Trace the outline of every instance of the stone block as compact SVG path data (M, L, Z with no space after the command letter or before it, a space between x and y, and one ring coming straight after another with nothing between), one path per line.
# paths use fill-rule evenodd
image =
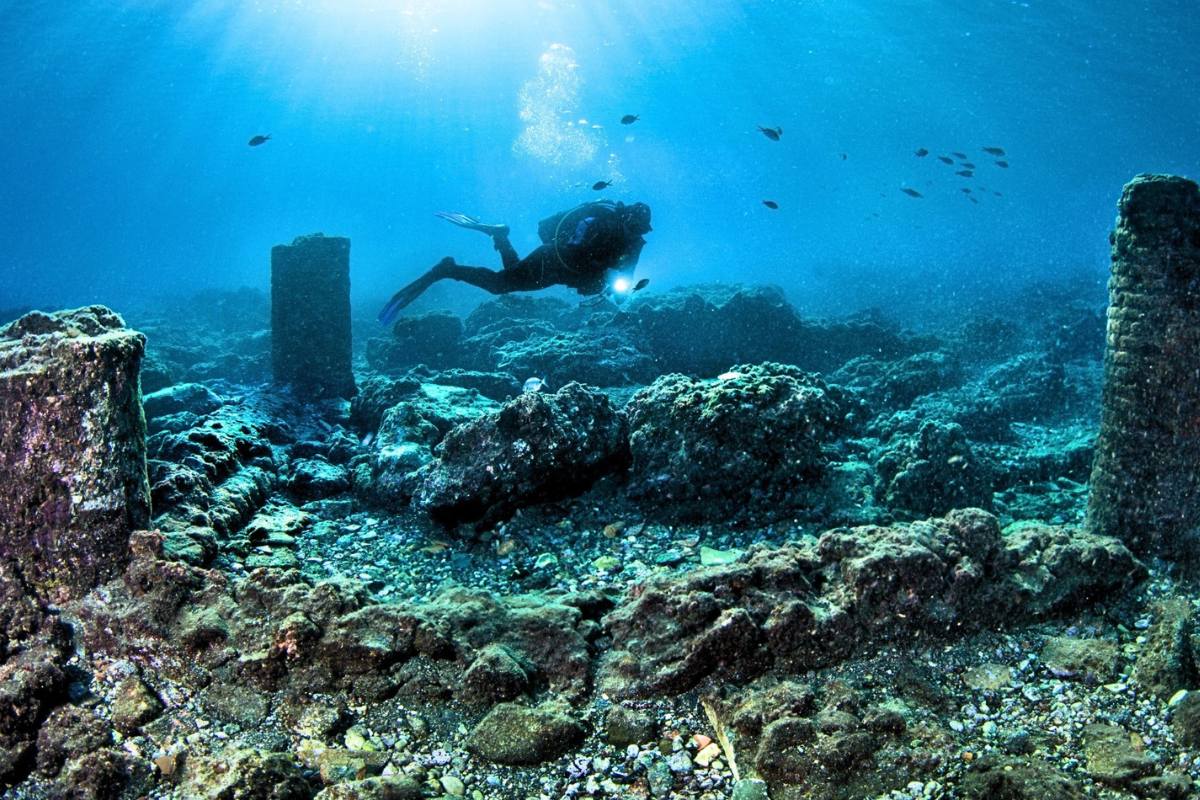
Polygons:
M351 363L351 342L349 258L350 242L347 238L315 234L295 239L291 245L278 245L272 249L272 364L276 382L289 383L317 397L350 397L356 392Z
M48 314L34 311L0 330L0 559L13 565L31 592L54 603L74 598L118 573L126 562L129 533L150 523L150 498L145 459L145 428L138 377L145 344L145 336L126 327L121 317L101 305Z

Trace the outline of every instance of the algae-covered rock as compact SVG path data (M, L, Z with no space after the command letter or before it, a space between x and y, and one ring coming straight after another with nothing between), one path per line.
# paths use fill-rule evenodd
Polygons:
M1127 785L1136 780L1154 774L1158 768L1157 762L1149 754L1134 748L1131 742L1129 731L1115 725L1089 724L1083 728L1083 742L1087 773L1099 782L1115 786Z
M148 722L158 717L163 712L163 704L150 688L139 678L131 676L118 685L111 707L114 727L126 734L132 733Z
M639 349L623 330L586 329L579 331L563 331L504 343L493 351L496 368L524 378L537 377L556 387L572 381L596 386L624 386L647 383L660 373L660 369L649 355Z
M566 707L553 702L546 702L534 708L510 703L502 703L494 707L473 729L466 744L470 751L483 758L497 763L513 765L531 765L550 760L568 752L581 742L586 734L585 725L567 713Z
M249 749L231 749L218 754L190 758L185 761L180 790L184 796L214 800L310 800L312 791L299 768L288 755Z
M420 364L426 364L434 367L455 366L460 359L463 322L459 317L449 312L442 311L413 316L401 316L393 327L391 338L375 338L368 340L366 351L368 364L374 369L383 372L392 372Z
M1120 664L1119 650L1116 642L1102 639L1084 639L1062 636L1048 639L1041 652L1041 662L1056 677L1074 679L1094 684L1115 680Z
M313 800L421 800L426 796L422 784L407 776L395 775L383 777L374 777L330 785L317 794Z
M960 426L929 421L923 424L914 436L899 435L893 438L875 464L877 476L875 491L876 501L904 517L919 517L945 513L956 508L976 507L990 509L992 505L992 471L974 452Z
M655 740L658 727L653 717L650 713L622 705L614 705L608 711L605 717L605 738L608 743L619 748L624 748L631 744L642 744Z
M1190 602L1182 598L1172 598L1158 606L1153 624L1146 633L1146 641L1139 653L1134 668L1133 677L1137 683L1163 701L1169 700L1178 690L1200 688L1200 672L1197 668L1192 640L1194 625L1194 612Z
M56 776L69 758L74 758L112 744L113 738L111 729L107 722L94 714L91 710L70 705L65 705L52 710L42 725L37 735L37 768L39 773L48 777Z
M300 460L292 464L292 473L287 486L291 492L303 499L321 499L344 492L349 486L347 470L343 467L318 458Z
M567 497L589 487L597 478L621 468L627 460L626 423L607 396L578 384L569 384L553 394L527 392L505 405L501 410L453 429L436 448L437 460L421 468L414 500L438 520L448 523L500 520L525 505Z
M756 549L740 563L647 580L630 599L604 618L613 647L602 657L596 682L612 697L642 697L690 690L711 674L733 682L754 678L770 668L800 672L827 666L847 658L863 643L911 637L915 631L942 636L1039 616L1065 607L1085 596L1110 592L1135 580L1143 569L1117 541L1110 552L1094 541L1074 547L1070 530L1050 529L1054 534L1011 542L1002 537L996 518L980 509L962 509L940 518L904 524L833 529L812 544ZM1046 565L1043 579L1051 585L1060 574L1063 594L1040 583L1027 586L1025 576L1039 567Z
M375 441L373 458L361 477L355 476L355 492L369 502L389 507L401 506L409 501L418 484L417 470L434 460L433 449L455 426L473 421L499 408L498 404L482 396L474 390L426 383L418 385L418 389L382 412Z
M643 350L650 354L663 372L677 372L693 375L714 375L734 363L773 361L798 365L806 370L832 371L854 357L870 354L884 358L905 355L927 348L928 342L919 342L903 335L872 314L844 320L817 322L802 319L778 287L734 285L693 286L636 299L629 310L636 323L635 339Z
M977 762L963 779L964 796L972 800L1071 800L1082 800L1087 796L1068 776L1051 765L1039 760L1027 762L990 757Z
M50 314L34 311L0 330L0 560L13 562L31 591L55 601L77 596L119 572L127 558L127 543L130 531L148 526L150 510L145 461L145 428L138 377L146 339L126 326L120 316L101 305Z
M378 375L369 377L362 381L357 394L351 401L350 412L350 422L353 428L363 434L376 432L385 412L401 401L412 396L420 390L421 386L420 382L412 378L394 379Z
M220 396L202 384L194 383L185 383L166 387L144 396L143 402L146 418L151 419L184 412L188 412L200 416L210 413L220 407L223 402Z
M469 704L487 707L499 702L516 698L528 689L530 682L528 674L514 653L501 645L491 644L482 649L464 673L460 697Z
M873 356L862 356L851 361L829 376L830 382L857 391L876 410L905 408L917 397L958 386L964 381L964 370L958 358L943 352L936 351L916 354L894 362L883 361Z
M631 456L630 493L660 511L673 508L686 516L712 516L724 519L750 509L764 513L803 506L807 494L819 486L828 460L821 447L843 423L837 395L818 377L789 366L769 363L751 366L737 366L717 380L703 381L680 375L665 376L635 395L629 404Z
M1145 567L1118 539L1094 534L1072 526L1053 526L1027 523L1005 529L1005 546L1010 564L1006 579L1021 607L1031 614L1038 615L1059 611L1116 593L1142 580L1148 574Z

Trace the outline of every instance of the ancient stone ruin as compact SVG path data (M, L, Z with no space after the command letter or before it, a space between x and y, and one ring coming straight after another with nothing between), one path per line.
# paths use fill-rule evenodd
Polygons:
M355 387L351 364L351 334L349 288L349 238L313 234L295 239L291 245L278 245L272 249L272 362L275 381L290 384L319 396L353 396Z
M1200 189L1192 180L1162 175L1139 175L1124 188L1112 244L1112 266L1104 374L1103 415L1091 480L1088 522L1093 531L1122 539L1137 552L1158 552L1180 558L1193 549L1200 512L1200 366Z
M34 311L0 330L0 562L16 571L22 581L41 598L55 602L80 596L100 582L119 574L126 561L129 533L148 524L150 509L145 463L145 430L138 377L146 339L126 326L120 316L103 306L94 306L51 314Z

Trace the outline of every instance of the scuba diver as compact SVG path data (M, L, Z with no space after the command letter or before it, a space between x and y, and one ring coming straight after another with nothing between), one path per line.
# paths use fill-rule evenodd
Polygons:
M379 314L380 323L391 324L401 311L437 281L447 279L465 282L493 294L540 290L557 284L573 288L583 295L610 295L618 300L645 287L647 279L632 285L632 275L645 242L643 235L651 231L649 206L640 202L628 206L620 202L596 201L554 215L539 222L538 232L543 244L521 259L508 239L509 226L500 224L486 224L473 217L459 213L437 212L437 216L461 227L488 235L501 256L503 267L501 271L457 264L452 257L444 258L422 276L396 293Z

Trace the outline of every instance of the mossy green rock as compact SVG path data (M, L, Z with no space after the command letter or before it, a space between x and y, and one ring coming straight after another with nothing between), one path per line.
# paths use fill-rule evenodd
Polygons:
M1150 756L1133 748L1129 733L1125 729L1112 725L1092 724L1084 727L1083 734L1087 773L1095 780L1109 785L1120 786L1126 785L1137 779L1151 775L1157 770L1157 764Z
M420 783L407 776L390 776L388 777L377 777L331 785L316 795L315 800L421 800L426 796Z
M310 800L313 792L298 766L286 754L244 749L232 749L216 755L189 759L186 763L179 792L179 796L207 800Z
M111 708L113 723L116 728L126 733L134 732L143 725L158 717L163 712L163 704L148 686L138 678L132 677L122 682L118 687Z
M989 758L981 761L963 778L963 796L971 800L1082 800L1086 796L1068 777L1053 766L1040 761L1027 762Z
M535 707L527 707L512 703L503 703L496 706L476 725L468 740L468 749L476 755L493 762L511 765L530 765L542 763L568 752L581 742L587 733L584 725L568 714L566 705L548 702Z

